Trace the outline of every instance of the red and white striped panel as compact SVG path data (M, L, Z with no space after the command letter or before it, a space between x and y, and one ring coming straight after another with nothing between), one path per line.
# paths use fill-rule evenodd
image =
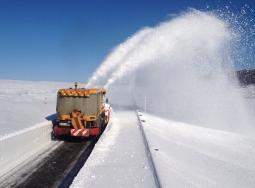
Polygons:
M81 136L85 137L89 136L89 129L71 129L71 136Z

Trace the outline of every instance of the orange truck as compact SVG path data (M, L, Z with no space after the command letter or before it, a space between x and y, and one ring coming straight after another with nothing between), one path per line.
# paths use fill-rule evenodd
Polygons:
M110 118L110 106L107 99L105 103L103 103L103 98L105 98L106 91L104 88L100 89L95 88L91 89L83 88L77 88L77 82L75 82L75 88L59 89L57 95L57 102L56 109L58 117L54 125L53 130L53 137L63 136L66 135L78 137L83 137L96 136L100 135L107 124Z

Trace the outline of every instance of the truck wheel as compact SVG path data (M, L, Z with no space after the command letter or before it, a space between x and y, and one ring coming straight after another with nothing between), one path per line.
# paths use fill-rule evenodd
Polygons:
M58 137L52 130L51 135L51 140L54 141L58 139Z

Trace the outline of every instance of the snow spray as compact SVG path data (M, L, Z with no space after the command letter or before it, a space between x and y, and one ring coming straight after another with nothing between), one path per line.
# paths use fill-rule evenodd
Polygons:
M133 50L135 50L134 46L138 45L139 43L143 38L145 36L153 30L150 28L144 28L143 30L139 31L133 36L131 37L125 42L116 47L113 51L99 67L94 73L87 83L86 87L88 87L95 84L96 83L98 83L100 79L104 81L106 79L107 81L107 75L115 70L116 66L119 66L129 55Z
M251 131L254 127L255 120L245 106L244 101L240 91L237 86L237 80L234 74L234 63L241 63L242 50L237 42L242 38L242 33L231 26L231 20L227 21L213 12L202 12L193 9L167 22L162 23L154 28L145 28L114 49L113 51L96 71L87 84L90 85L97 83L105 83L105 88L114 85L122 86L131 90L132 97L137 107L143 109L144 105L144 98L146 95L146 111L162 117L195 125L236 132L246 133ZM106 84L103 80L107 80Z

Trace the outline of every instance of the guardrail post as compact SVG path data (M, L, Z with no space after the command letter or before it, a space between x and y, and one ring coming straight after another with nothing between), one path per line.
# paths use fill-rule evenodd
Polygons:
M146 94L145 96L144 109L145 114L146 112Z

